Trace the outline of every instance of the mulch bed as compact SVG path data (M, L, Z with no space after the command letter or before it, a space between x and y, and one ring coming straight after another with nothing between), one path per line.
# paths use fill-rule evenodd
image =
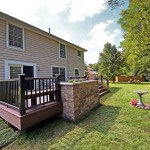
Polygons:
M142 109L146 110L150 110L150 104L144 104L144 106L138 105L138 100L134 99L130 101L129 105L133 107Z

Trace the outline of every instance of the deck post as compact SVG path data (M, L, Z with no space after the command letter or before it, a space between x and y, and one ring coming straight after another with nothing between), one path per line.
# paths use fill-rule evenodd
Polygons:
M60 83L60 75L56 74L55 75L57 79L57 86L58 86L56 94L56 100L59 102L61 102L61 96Z
M109 81L107 77L107 90L109 90Z
M103 78L101 74L100 79L102 87L103 85Z
M25 115L26 114L25 103L25 74L19 74L19 111L20 115Z

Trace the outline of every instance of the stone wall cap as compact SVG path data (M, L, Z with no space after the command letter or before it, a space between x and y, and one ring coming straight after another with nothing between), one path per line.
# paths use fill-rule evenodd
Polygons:
M88 81L76 82L72 83L66 82L60 82L60 85L69 85L67 86L72 85L76 85L83 84L91 83L94 82L92 83L97 82L99 81L95 80L86 80Z

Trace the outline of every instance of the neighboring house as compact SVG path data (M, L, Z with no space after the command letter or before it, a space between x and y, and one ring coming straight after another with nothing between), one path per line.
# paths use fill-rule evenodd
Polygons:
M1 12L0 13L0 80L14 78L18 77L18 74L26 74L26 77L48 77L53 76L56 74L61 74L61 80L64 81L70 77L79 76L84 76L84 53L86 50L82 48L64 40L51 34L41 30L35 27L17 19Z
M95 80L98 76L98 72L95 70L91 68L87 67L86 73L89 79L91 80Z

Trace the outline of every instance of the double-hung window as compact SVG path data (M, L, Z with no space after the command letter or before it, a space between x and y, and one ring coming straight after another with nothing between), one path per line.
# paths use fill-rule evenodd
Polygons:
M82 55L81 51L77 50L77 56L79 57L83 56Z
M21 65L11 65L10 68L10 79L17 78L18 78L18 74L21 74Z
M8 46L10 46L18 48L23 49L23 29L19 27L15 26L11 24L8 24Z
M60 43L60 58L66 58L66 49L65 45Z
M63 67L52 67L53 76L54 78L56 74L60 75L60 81L65 81L66 76L65 73L65 68Z
M76 71L74 73L76 77L79 77L79 69L75 69L74 71Z

